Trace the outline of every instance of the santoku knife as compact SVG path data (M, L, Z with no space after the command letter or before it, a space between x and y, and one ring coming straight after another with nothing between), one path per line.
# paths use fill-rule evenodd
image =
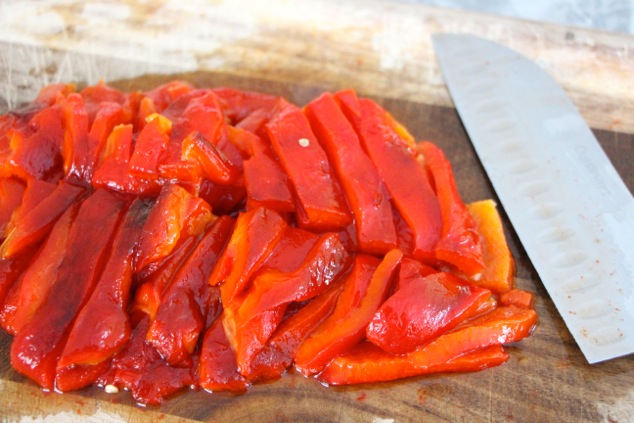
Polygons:
M479 157L512 224L547 290L588 362L595 363L634 352L634 199L603 151L589 128L561 87L540 67L515 51L490 41L466 34L437 34L432 37L438 61L456 108Z

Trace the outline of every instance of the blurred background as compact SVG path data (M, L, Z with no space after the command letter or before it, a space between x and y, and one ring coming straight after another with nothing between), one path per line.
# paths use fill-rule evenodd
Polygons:
M634 0L538 0L436 0L403 0L410 2L457 9L476 11L532 20L592 28L611 31L634 33Z

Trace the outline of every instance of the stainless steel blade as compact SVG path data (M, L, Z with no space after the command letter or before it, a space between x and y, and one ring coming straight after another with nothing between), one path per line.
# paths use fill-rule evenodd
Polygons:
M587 125L563 90L536 64L509 48L471 35L455 34L437 34L432 38L439 64L460 117L500 200L542 281L588 362L595 363L634 352L634 199Z

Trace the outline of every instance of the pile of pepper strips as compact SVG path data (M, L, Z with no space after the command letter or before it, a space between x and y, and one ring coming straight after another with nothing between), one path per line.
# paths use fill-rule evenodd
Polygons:
M530 293L513 288L513 263L494 203L490 200L464 205L457 190L450 165L440 149L430 142L415 143L409 132L375 102L357 97L353 90L322 94L302 109L276 96L225 88L200 90L178 80L146 92L124 93L102 84L76 92L72 85L50 85L29 105L0 117L0 323L12 335L11 364L46 390L70 391L96 383L110 390L127 389L139 403L154 404L185 387L242 392L253 382L278 378L290 368L333 385L383 381L436 372L473 371L500 364L509 359L502 345L528 337L537 322Z

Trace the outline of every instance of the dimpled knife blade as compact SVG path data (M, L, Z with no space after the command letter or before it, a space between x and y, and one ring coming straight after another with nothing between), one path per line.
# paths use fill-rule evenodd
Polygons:
M539 66L513 50L490 41L466 34L435 34L432 39L438 61L456 108L479 157L512 224L548 292L589 364L634 353L634 199L598 143L594 135L562 88Z

